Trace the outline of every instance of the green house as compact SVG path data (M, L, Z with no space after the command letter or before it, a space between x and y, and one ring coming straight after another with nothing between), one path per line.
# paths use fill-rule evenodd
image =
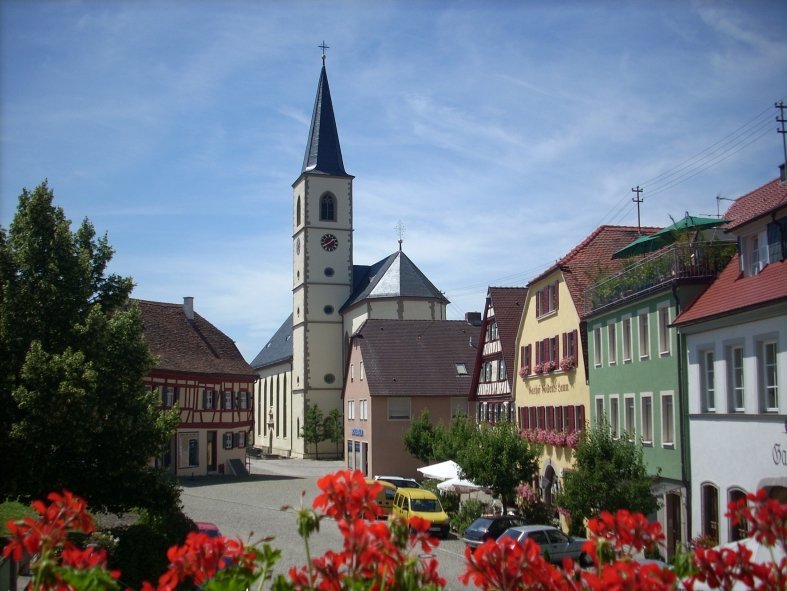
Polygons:
M734 252L734 246L727 242L707 243L675 243L645 257L640 257L617 274L596 282L585 294L590 395L591 423L608 423L614 434L641 443L648 472L659 477L652 493L660 499L660 508L656 517L661 523L667 538L667 559L672 558L679 544L686 541L689 530L689 487L690 472L684 348L672 323L678 314L703 291Z

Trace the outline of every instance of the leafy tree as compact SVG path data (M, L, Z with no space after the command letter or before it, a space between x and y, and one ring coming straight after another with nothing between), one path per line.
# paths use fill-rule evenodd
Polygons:
M440 425L438 425L435 430L432 455L434 461L456 460L459 456L460 450L466 447L476 434L477 430L476 424L464 415L457 415L451 422L447 429Z
M513 506L516 495L516 488L520 482L531 482L538 469L538 459L542 453L538 446L533 446L520 436L514 423L508 420L494 424L484 423L478 426L462 448L458 449L456 460L461 467L461 476L479 485L487 487L500 496L504 513L509 506Z
M336 456L340 458L340 444L344 441L343 418L339 409L332 408L326 417L323 426L324 437L336 445Z
M139 309L127 303L133 280L105 273L113 252L105 236L97 239L93 226L86 218L74 234L62 208L53 206L54 195L45 181L33 191L23 190L14 219L8 231L0 227L0 409L0 496L24 499L43 498L51 490L68 489L87 499L94 508L119 511L134 507L169 509L178 505L178 489L162 472L149 466L150 459L164 453L179 419L176 411L161 413L156 395L145 388L143 380L154 361L144 340Z
M596 516L603 510L613 512L623 509L648 515L654 513L658 507L658 502L651 492L651 488L658 476L649 475L644 462L642 446L623 437L614 439L609 425L603 424L584 431L574 455L574 468L565 474L562 492L556 501L571 514L571 531L576 532L582 531L584 519Z
M403 438L405 449L414 457L425 463L429 463L433 461L434 455L434 451L433 447L436 434L436 429L430 421L428 409L424 409L419 417L415 418L411 423L411 427L404 432Z
M305 446L311 443L315 445L315 457L319 458L319 453L318 444L325 439L323 431L323 425L324 419L322 410L315 404L308 404L306 410L303 424L301 430L301 435L304 439Z

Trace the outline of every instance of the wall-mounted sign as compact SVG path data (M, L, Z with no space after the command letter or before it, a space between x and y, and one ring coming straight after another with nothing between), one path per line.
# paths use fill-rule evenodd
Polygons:
M362 437L364 434L364 430L360 428L354 428L350 431L352 436Z
M787 466L787 448L783 448L781 444L775 443L772 449L772 459L774 464Z

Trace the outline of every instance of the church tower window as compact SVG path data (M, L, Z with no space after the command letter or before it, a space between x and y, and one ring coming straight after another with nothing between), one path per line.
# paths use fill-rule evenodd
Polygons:
M325 193L320 200L320 221L336 221L336 199L331 193Z

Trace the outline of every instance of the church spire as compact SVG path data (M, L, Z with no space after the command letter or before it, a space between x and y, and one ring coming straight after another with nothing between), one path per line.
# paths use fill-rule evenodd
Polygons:
M323 62L314 107L307 146L303 164L302 173L309 172L340 176L346 175L343 163L336 124L325 66L325 51L327 47L324 43L320 46L324 51L322 56Z

